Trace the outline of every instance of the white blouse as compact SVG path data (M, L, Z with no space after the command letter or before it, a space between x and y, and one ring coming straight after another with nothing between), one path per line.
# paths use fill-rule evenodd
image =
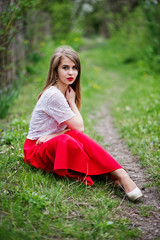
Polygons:
M64 130L67 126L64 122L67 120L71 119L75 115L71 109L65 97L60 90L53 86L52 86L48 88L48 89L44 91L37 103L32 113L32 115L29 127L29 132L27 138L32 140L36 140L38 138L42 136L51 134Z

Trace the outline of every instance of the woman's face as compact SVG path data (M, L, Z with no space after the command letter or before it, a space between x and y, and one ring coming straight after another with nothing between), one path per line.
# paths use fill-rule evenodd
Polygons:
M58 67L58 85L65 86L71 85L76 79L78 74L78 70L74 62L67 57L63 56L65 57L62 57L61 61Z

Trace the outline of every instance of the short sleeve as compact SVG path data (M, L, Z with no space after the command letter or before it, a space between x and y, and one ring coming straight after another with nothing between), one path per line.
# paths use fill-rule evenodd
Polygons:
M51 117L55 119L59 124L68 120L75 116L75 115L71 109L66 99L63 94L59 92L55 92L47 99L46 104L46 113Z

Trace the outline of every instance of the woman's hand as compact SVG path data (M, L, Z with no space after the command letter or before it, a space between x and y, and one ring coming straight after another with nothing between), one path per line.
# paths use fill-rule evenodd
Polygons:
M76 103L75 102L75 100L76 94L72 87L68 86L67 90L66 91L66 95L65 95L67 100L69 104L72 102Z
M56 134L53 134L49 135L41 136L41 137L37 139L36 144L37 145L41 144L51 139L56 136Z
M66 129L64 130L63 130L59 132L49 135L41 136L41 137L37 139L36 144L37 145L41 144L55 137L64 133L70 129Z
M69 86L66 91L66 98L71 108L71 109L75 115L75 116L68 120L64 122L68 127L69 129L74 130L80 131L83 132L84 130L84 124L83 119L76 105L75 100L76 94L74 90Z

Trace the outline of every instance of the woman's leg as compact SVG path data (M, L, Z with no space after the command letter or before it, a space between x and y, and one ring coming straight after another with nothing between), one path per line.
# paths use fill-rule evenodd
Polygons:
M113 176L117 178L124 189L126 193L126 194L130 200L134 201L138 199L143 196L142 192L141 191L131 179L127 173L124 169L118 169L110 173L113 175Z
M83 147L83 151L86 153L89 158L88 163L88 175L97 175L104 174L115 171L117 169L123 168L122 167L109 153L96 142L92 139L86 135L84 133L73 130L69 131L64 134L71 136L74 139Z
M124 169L117 163L115 159L111 157L109 153L93 140L86 135L80 132L76 131L70 131L66 133L70 135L83 145L84 150L87 154L91 160L90 163L91 166L93 161L94 162L95 170L95 174L91 173L92 171L87 174L92 175L97 175L105 173L109 173L119 181L121 185L124 189L127 195L131 200L135 200L142 196L142 194L140 190L132 180ZM99 172L99 168L101 168L101 173Z
M136 188L136 184L133 181L129 176L127 172L123 169L118 169L110 173L112 175L117 179L118 179L120 183L124 189L126 193L130 192Z

